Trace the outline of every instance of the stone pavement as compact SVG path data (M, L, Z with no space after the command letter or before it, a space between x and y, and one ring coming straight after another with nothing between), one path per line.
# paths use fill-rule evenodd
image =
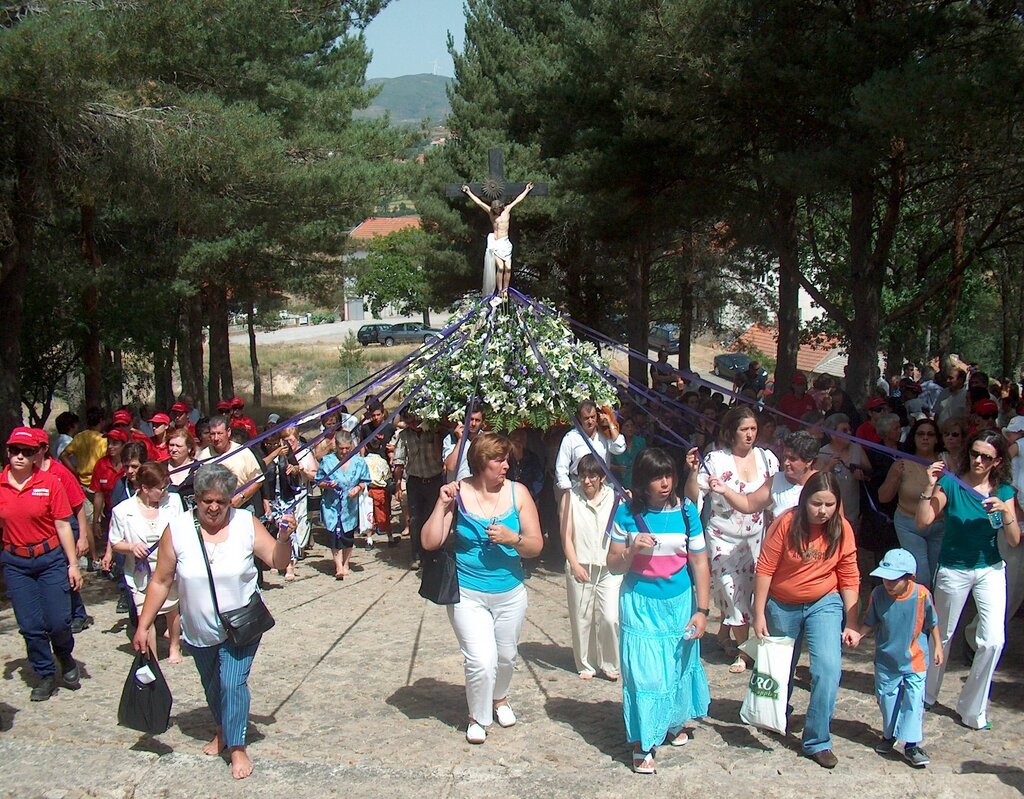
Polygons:
M265 595L278 624L264 639L253 668L250 749L256 769L251 779L235 784L223 759L203 756L198 749L214 732L192 661L164 668L175 698L171 730L155 739L116 726L117 701L132 659L111 583L89 574L85 600L98 623L77 637L84 678L79 692L63 690L46 703L29 703L30 672L9 604L0 605L0 797L327 797L532 797L711 796L898 797L1018 796L1024 791L1019 742L1024 732L1021 656L1024 646L1018 619L993 690L993 731L973 732L958 725L952 712L942 705L927 717L926 735L932 766L916 772L897 757L881 758L872 751L881 724L872 693L869 639L861 651L844 655L845 673L833 729L839 766L829 773L799 755L799 736L778 737L742 725L737 717L747 679L727 674L727 662L712 640L703 645L713 700L710 717L694 724L694 738L685 749L660 748L656 777L631 774L621 719L620 686L601 680L582 683L573 671L562 573L537 564L528 583L530 607L521 640L521 660L510 696L520 720L512 729L494 727L485 745L474 748L464 741L465 704L460 656L444 610L417 597L418 579L406 569L408 546L355 553L361 571L338 583L320 545L299 565L299 579L288 585L275 575ZM955 654L942 699L951 704L966 672ZM800 667L794 727L799 728L806 707L807 669Z

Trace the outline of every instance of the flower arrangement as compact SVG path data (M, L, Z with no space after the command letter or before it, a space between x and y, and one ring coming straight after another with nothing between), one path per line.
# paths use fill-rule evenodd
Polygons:
M469 330L466 340L409 372L405 384L411 390L423 380L423 386L412 398L410 406L425 422L460 421L473 394L484 404L486 417L491 429L505 431L527 425L543 429L566 419L583 399L591 399L599 405L616 404L615 390L597 369L606 366L593 344L576 340L568 326L556 316L524 307L516 307L510 300L494 307L484 306L466 324ZM478 300L464 300L456 312L457 317L466 314ZM533 352L532 340L548 370L547 374Z

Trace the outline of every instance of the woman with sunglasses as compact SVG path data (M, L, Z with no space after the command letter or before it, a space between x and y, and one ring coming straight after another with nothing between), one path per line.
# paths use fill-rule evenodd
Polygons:
M940 423L940 431L944 449L940 456L947 469L954 472L959 470L962 461L963 445L967 438L966 429L966 423L963 417L954 417Z
M20 631L25 640L29 662L40 680L30 693L31 701L45 701L58 690L58 683L73 690L80 686L80 668L73 657L74 639L71 630L71 604L68 591L80 590L82 583L71 525L67 520L72 510L65 491L57 477L36 467L32 459L41 446L33 430L16 426L7 440L8 465L0 473L0 524L2 528L3 550L0 554L7 590Z
M945 464L938 460L928 468L928 481L920 496L916 512L916 523L919 531L945 516L945 529L933 591L943 646L946 651L958 623L968 595L972 594L978 609L977 648L969 676L960 693L957 710L964 725L973 729L988 728L987 705L992 678L1004 644L1006 592L1005 566L998 549L998 530L1002 529L1010 546L1019 545L1021 533L1016 511L1005 437L996 431L982 430L970 437L957 475L945 474ZM927 706L936 702L942 684L946 661L941 665L929 664L925 698Z
M136 491L132 496L116 505L113 510L108 540L113 551L125 557L125 578L137 613L142 611L150 578L157 565L157 545L164 530L172 520L185 511L179 494L169 492L170 482L166 462L147 462L138 466L135 472ZM172 587L168 597L157 611L157 615L165 616L170 644L168 661L173 665L182 661L180 644L181 628L176 587ZM149 630L149 649L155 655L157 651L155 626Z
M927 486L928 478L926 467L919 463L900 457L889 468L885 479L878 489L879 500L885 504L897 500L897 508L893 516L895 529L900 546L913 554L917 564L916 581L930 590L938 561L945 525L941 519L922 529L917 528L915 519L919 498ZM941 434L933 419L923 418L914 422L901 449L931 463L938 459L943 449Z

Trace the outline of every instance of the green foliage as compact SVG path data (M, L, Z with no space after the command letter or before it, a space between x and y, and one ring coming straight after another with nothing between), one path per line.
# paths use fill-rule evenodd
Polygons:
M355 333L349 331L342 344L338 349L338 366L342 368L361 368L365 366L365 362L364 347L359 343Z
M356 292L368 298L372 312L377 318L386 306L393 306L400 315L410 315L429 308L430 288L430 276L425 266L431 244L431 237L421 229L410 227L369 241L367 256L357 266Z

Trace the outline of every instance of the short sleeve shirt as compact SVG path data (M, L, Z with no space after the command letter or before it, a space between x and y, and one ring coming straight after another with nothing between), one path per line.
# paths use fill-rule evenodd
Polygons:
M94 467L98 460L106 454L107 448L107 441L104 435L94 430L88 429L77 434L64 450L75 462L80 482L85 487L91 487Z
M997 530L992 528L981 499L974 493L970 492L948 474L943 474L938 483L948 499L945 509L945 529L939 559L939 565L960 569L973 569L996 565L1002 561L997 542ZM1014 488L1007 483L998 487L995 493L1000 500L1006 501L1014 496Z
M899 597L892 597L883 586L878 586L873 590L864 623L876 630L875 664L877 669L887 674L926 673L928 665L928 636L938 622L931 596L927 589L912 581L906 593Z
M704 551L706 547L704 534L696 507L689 499L684 499L682 504L659 510L648 510L641 516L646 526L657 542L650 553L637 554L631 563L629 576L631 587L644 595L660 598L667 598L680 595L692 586L687 568L689 553ZM627 505L622 504L617 511L609 535L612 541L626 545L641 531L637 519Z
M47 472L36 469L22 488L18 489L10 483L10 471L8 466L0 474L0 520L3 524L3 542L19 546L28 546L44 542L56 535L55 521L66 519L73 513L65 491L58 478Z

